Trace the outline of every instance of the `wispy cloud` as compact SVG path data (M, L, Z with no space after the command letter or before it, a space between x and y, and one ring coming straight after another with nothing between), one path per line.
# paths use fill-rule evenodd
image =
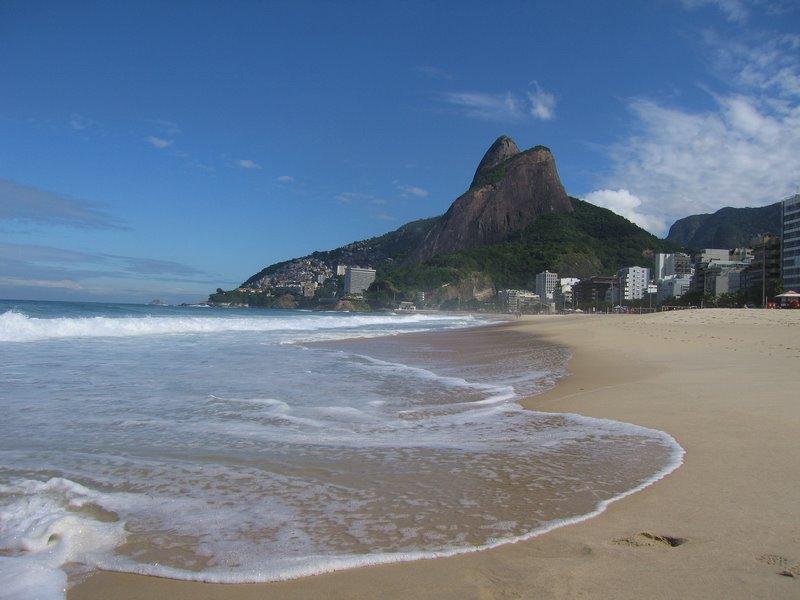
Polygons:
M236 162L238 166L243 169L260 170L261 166L252 160L248 159L240 159Z
M131 281L156 280L210 283L212 278L207 274L189 265L173 261L143 257L117 255L100 252L78 251L45 245L0 243L0 279L8 285L78 289L89 285L90 281L115 279Z
M530 109L532 115L536 118L542 120L552 120L555 116L555 110L556 100L554 95L549 93L544 92L536 81L531 82L535 89L532 91L528 91L528 96L531 108Z
M200 270L185 264L167 260L104 254L103 254L96 256L101 260L105 260L109 263L118 265L120 269L129 274L134 275L152 276L156 275L160 276L195 277L203 274Z
M442 95L442 101L458 108L466 117L495 121L515 121L523 118L526 111L520 98L510 92L502 94L495 94L479 92L449 92Z
M183 133L180 127L175 122L167 120L160 119L155 121L155 124L163 130L166 134L170 136L174 136L179 135Z
M430 79L437 80L448 80L452 79L452 75L444 69L430 65L421 65L416 67L416 71Z
M97 126L97 123L93 120L87 117L77 114L71 114L69 121L69 127L74 130L79 131L95 127Z
M28 222L43 224L60 225L102 229L109 228L123 228L122 224L114 217L106 212L104 204L97 202L72 198L65 195L21 184L0 178L0 220Z
M84 290L83 286L77 282L65 279L57 280L27 279L23 278L3 277L0 276L0 286L11 288L39 288L65 290Z
M741 23L746 21L749 15L746 3L741 0L682 0L682 4L689 9L694 9L707 6L713 6L717 8L725 15L728 20Z
M534 81L534 89L521 94L510 91L502 93L470 92L447 92L440 96L442 101L455 107L463 114L468 117L484 120L504 122L521 121L531 117L541 120L552 120L555 116L556 99L554 95L546 92Z
M166 148L171 146L174 144L174 140L161 138L153 135L145 137L145 141L149 143L154 147L160 149Z
M397 188L403 196L411 196L419 198L424 198L428 196L429 192L422 188L415 186L402 184L398 184Z
M287 175L283 175L276 178L275 181L281 183L293 183L295 180L295 178L291 176Z
M373 199L373 196L367 194L355 192L339 192L335 197L337 201L343 204L351 204L357 202L364 202Z
M706 40L713 43L716 54L726 59L715 63L720 78L733 83L735 91L727 93L710 92L715 107L704 112L666 106L653 100L633 99L629 106L637 126L635 132L609 149L615 165L613 172L601 189L586 196L622 213L655 233L664 234L667 225L686 215L715 211L721 206L761 206L775 202L793 193L800 180L800 64L795 37L748 44L741 38L735 42L725 42L713 35Z
M798 55L800 51L800 34L791 34L755 36L745 36L739 39L726 39L711 31L706 31L703 35L704 44L711 49L713 54L713 67L720 77L744 89L759 93L767 92L781 98L796 98L800 96L800 70L798 66Z

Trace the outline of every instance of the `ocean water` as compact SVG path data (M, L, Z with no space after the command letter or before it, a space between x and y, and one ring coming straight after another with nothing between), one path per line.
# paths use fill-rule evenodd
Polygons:
M565 350L536 344L512 331L477 337L474 328L492 324L473 316L438 314L346 314L132 305L0 301L0 598L64 598L66 586L98 568L209 582L266 582L365 565L469 552L514 541L596 514L610 502L654 482L681 464L682 450L668 434L618 422L523 410L515 400L550 388L564 372Z

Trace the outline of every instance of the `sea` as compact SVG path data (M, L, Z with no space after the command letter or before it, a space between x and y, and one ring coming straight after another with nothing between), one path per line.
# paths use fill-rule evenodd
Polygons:
M568 352L481 316L440 313L337 313L181 306L55 302L0 301L0 598L64 599L67 587L100 569L196 581L230 583L278 581L368 565L453 555L518 541L600 513L609 503L657 481L682 463L683 449L666 433L625 423L523 409L517 401L551 388L566 372Z

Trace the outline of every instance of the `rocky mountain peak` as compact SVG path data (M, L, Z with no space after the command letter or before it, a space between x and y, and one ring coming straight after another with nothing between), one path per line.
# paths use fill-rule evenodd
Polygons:
M470 188L474 187L483 177L486 173L504 161L513 156L520 153L520 150L514 141L506 135L502 135L494 142L484 155L477 168L472 182Z
M514 233L527 229L543 214L573 212L573 206L562 185L551 151L542 145L520 152L512 140L506 136L501 136L486 153L477 171L471 187L467 192L455 200L448 210L426 235L416 250L409 256L410 262L421 262L438 254L505 242Z

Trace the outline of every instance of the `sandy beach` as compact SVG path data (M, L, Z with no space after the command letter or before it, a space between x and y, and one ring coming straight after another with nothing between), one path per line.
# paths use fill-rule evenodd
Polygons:
M506 329L531 335L531 342L566 346L572 353L567 375L554 389L523 402L531 410L573 413L628 422L668 432L686 449L684 465L656 484L612 504L603 514L520 543L454 557L351 570L287 582L251 585L198 584L115 573L98 573L69 590L69 600L150 598L191 599L369 599L654 598L800 598L800 431L800 311L773 311L708 309L644 315L586 315L531 317L493 328L493 335ZM475 348L480 348L480 332L476 332Z

